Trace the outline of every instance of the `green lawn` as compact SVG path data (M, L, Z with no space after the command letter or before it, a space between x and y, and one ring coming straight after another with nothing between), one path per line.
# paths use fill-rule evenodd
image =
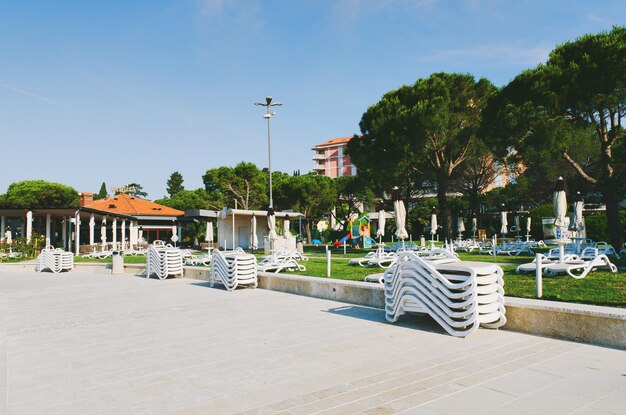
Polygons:
M626 272L621 271L616 274L601 271L591 273L583 279L575 279L565 275L549 278L543 278L543 299L550 300L599 305L626 308ZM502 266L504 271L505 291L507 296L527 298L535 298L536 283L534 274L519 275L514 272L517 264L533 261L533 256L499 256L495 258L488 255L469 254L461 252L459 256L461 260L468 261L497 262ZM347 254L343 255L343 248L332 248L331 278L348 280L361 281L368 275L385 272L382 268L368 268L348 265L349 259L362 257L368 252L364 250L347 249ZM325 247L306 247L305 252L310 259L301 263L308 269L303 272L291 272L291 274L312 276L326 278L326 268ZM141 264L146 262L146 256L125 256L123 262L133 264ZM113 259L84 259L80 257L75 257L76 263L111 263ZM611 259L614 263L620 267L626 266L626 257L618 261ZM254 253L259 259L263 257L263 253Z
M609 272L597 271L580 280L565 275L549 278L543 278L543 299L550 300L626 308L626 272L619 272L615 274ZM467 261L495 262L501 264L504 271L505 291L507 296L527 298L535 298L536 284L534 274L519 275L514 272L517 264L533 261L533 256L502 256L494 257L486 255L459 253L460 259ZM331 278L362 281L366 275L384 272L383 268L366 268L348 265L348 259L362 256L367 252L361 251L350 251L345 256L342 250L332 250ZM326 260L324 256L324 250L318 249L305 252L312 258L308 261L302 262L308 269L304 272L291 272L290 274L305 275L319 277L326 277ZM622 257L619 261L611 260L619 266L624 266L625 261Z
M111 257L104 259L83 258L79 256L75 256L73 260L77 263L112 263L112 259ZM146 264L146 256L133 256L129 255L124 257L124 262L130 264Z

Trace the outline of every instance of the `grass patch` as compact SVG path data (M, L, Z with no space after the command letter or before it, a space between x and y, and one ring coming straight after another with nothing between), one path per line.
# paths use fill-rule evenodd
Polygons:
M589 273L584 279L575 279L566 275L561 275L554 277L543 277L543 299L548 300L626 308L626 273L622 272L614 273L600 271ZM535 298L536 286L534 274L516 274L513 267L509 267L513 269L505 269L504 281L505 292L507 296L526 298Z
M111 257L103 259L83 258L79 256L74 256L74 263L112 263L112 259ZM124 256L124 263L131 264L146 264L146 256L134 256L128 255L130 256Z
M562 275L543 279L543 299L547 300L626 308L626 272L619 272L615 274L603 271L597 271L591 273L582 279L575 279L566 275ZM458 257L465 261L494 262L500 264L504 271L505 292L507 296L526 298L535 298L536 286L534 274L516 274L515 269L518 264L532 261L533 256L496 256L472 254L460 252ZM331 278L349 280L362 281L367 275L384 272L383 268L368 268L348 265L348 259L364 256L367 251L361 250L353 250L344 255L342 251L333 250L331 269ZM303 275L319 277L326 277L326 260L324 256L325 250L317 248L306 252L310 257L309 261L302 262L308 269L304 272L290 272L289 274ZM624 257L618 261L611 260L619 266L624 266Z

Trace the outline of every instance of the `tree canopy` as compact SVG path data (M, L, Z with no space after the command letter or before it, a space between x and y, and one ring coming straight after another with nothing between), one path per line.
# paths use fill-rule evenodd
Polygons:
M67 207L76 208L79 206L79 193L73 188L64 184L48 182L41 180L30 180L12 183L8 188L6 193L2 199L5 207L12 208L63 208Z
M191 209L208 209L212 206L207 193L204 189L197 189L193 191L187 190L179 190L171 198L163 198L155 201L155 203L161 204L166 206L185 211Z
M147 192L143 191L143 187L141 184L135 183L131 183L125 186L126 187L130 189L135 189L126 193L128 194L135 197L143 198L147 198L148 194Z
M360 123L362 137L355 137L349 142L348 151L358 170L374 183L374 188L384 186L388 193L392 185L399 185L406 196L412 196L430 181L436 183L437 192L444 235L448 237L452 235L451 218L446 195L450 188L452 177L465 160L474 144L479 141L478 132L482 111L490 95L494 93L495 87L484 78L477 81L469 74L436 73L425 79L420 79L413 85L401 87L384 95L381 101L369 108L363 116Z
M309 173L304 175L292 176L282 189L287 195L287 199L291 201L291 207L304 215L307 235L308 240L311 241L311 227L314 222L323 216L328 215L337 202L337 194L334 180L326 176L321 176L314 173Z
M612 31L591 35L586 35L572 42L567 42L553 49L547 62L519 75L494 96L485 111L482 131L501 154L513 148L533 172L537 166L550 170L559 159L570 168L592 188L602 193L606 205L612 244L617 247L623 247L624 239L619 220L619 201L623 194L626 171L626 160L622 159L620 147L624 146L625 133L622 123L626 110L626 27L614 27ZM552 177L544 177L550 185L555 180L554 173Z
M108 194L107 191L106 183L104 181L101 185L99 192L96 194L94 198L97 200L100 199L106 199Z
M220 199L223 205L229 205L234 198L241 209L259 209L267 206L268 200L266 183L268 180L263 173L255 164L247 162L240 162L234 168L225 166L207 170L202 178L206 190L209 194L213 194L215 199Z
M171 198L180 191L184 190L183 184L184 180L182 174L177 171L172 173L167 181L167 187L166 189Z

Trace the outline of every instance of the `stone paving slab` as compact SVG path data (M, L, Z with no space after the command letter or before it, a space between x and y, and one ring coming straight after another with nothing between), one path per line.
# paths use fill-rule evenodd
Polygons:
M404 316L398 325L387 324L381 310L266 290L240 290L230 293L201 281L186 279L155 280L126 275L115 276L76 271L60 274L0 271L0 414L342 414L382 414L533 413L626 414L626 352L512 332L481 329L464 339L452 338L426 317Z

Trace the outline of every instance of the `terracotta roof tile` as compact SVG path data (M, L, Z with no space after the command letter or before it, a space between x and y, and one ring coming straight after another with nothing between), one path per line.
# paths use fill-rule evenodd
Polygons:
M175 209L143 199L125 194L120 194L113 197L94 201L94 203L84 206L95 210L133 216L179 216L184 214L183 211Z
M350 141L353 137L354 136L346 136L344 137L334 138L324 142L315 146L316 148L320 147L324 147L336 145L344 144Z

